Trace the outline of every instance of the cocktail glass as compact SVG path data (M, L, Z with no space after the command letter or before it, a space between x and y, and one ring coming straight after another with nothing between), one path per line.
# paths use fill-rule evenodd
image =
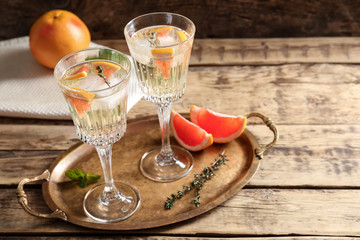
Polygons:
M192 169L193 163L193 158L189 151L179 147L170 145L169 119L171 115L172 103L182 97L185 91L190 55L195 32L195 26L192 21L185 17L177 14L160 12L143 15L132 20L125 26L124 33L131 55L134 61L140 87L146 100L155 104L157 109L160 125L162 140L162 146L147 152L142 156L140 163L140 170L147 177L156 181L172 181L185 176Z
M54 70L55 79L56 78L68 105L76 130L78 136L82 141L95 147L100 159L105 182L90 189L85 196L83 206L86 214L90 217L101 222L113 222L126 219L132 215L138 209L140 202L140 195L136 187L124 182L113 180L112 171L112 145L122 137L126 130L127 91L126 90L130 76L131 64L128 58L123 54L112 49L96 48L82 50L69 54L59 61Z

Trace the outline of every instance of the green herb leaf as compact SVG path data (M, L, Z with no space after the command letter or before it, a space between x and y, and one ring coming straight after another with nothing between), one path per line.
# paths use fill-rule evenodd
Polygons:
M85 188L87 186L88 182L87 178L83 178L78 182L80 183L80 187L83 188Z
M85 177L85 173L81 170L79 169L75 169L75 173L80 177L83 178Z
M103 69L99 64L98 66L97 64L96 69L98 72L98 77L99 75L102 79L103 77L103 79L108 86L110 87L110 84L106 76L104 75L103 74Z
M101 175L91 174L93 173L87 173L86 176L87 180L90 181L96 181L100 179L101 177Z
M81 179L82 177L82 176L78 174L79 173L74 170L67 170L65 173L66 176L72 180L77 181Z
M100 179L101 177L101 175L97 175L92 173L86 173L83 171L79 169L74 169L76 170L67 170L65 173L65 175L69 178L74 181L78 181L80 186L80 187L85 188L90 181L96 181Z

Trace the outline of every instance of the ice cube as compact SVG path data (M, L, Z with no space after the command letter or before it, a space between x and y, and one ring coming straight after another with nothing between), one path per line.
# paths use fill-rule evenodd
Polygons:
M148 39L139 38L136 40L134 45L139 49L141 49L145 47L146 48L150 47L151 45Z
M178 43L178 42L174 37L172 34L171 34L158 38L159 40L159 46L168 46L173 45Z
M87 77L79 81L78 82L76 87L79 88L83 89L87 91L92 91L102 89L104 88L104 84L106 85L101 77L95 74L89 74Z
M96 98L92 105L93 109L96 109L109 110L113 109L119 105L120 105L124 104L124 101L126 101L126 89L122 89L122 90L111 95L105 97ZM99 93L98 96L99 97Z

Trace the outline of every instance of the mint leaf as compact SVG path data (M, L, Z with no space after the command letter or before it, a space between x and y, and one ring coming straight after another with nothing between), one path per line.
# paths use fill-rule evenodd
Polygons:
M75 173L80 177L83 178L85 177L85 173L81 170L79 169L75 169Z
M79 183L80 183L80 187L83 188L85 188L87 185L88 181L86 177L85 177L81 179Z
M65 175L69 178L74 181L78 181L80 185L81 188L85 188L90 181L96 181L101 178L101 175L97 175L92 173L86 173L85 175L85 172L79 169L74 169L76 170L67 170L65 173Z
M100 179L101 177L101 175L91 174L93 173L87 173L86 176L87 180L90 181L96 181Z
M81 179L82 177L75 172L74 170L67 170L65 173L66 176L72 180L77 181Z

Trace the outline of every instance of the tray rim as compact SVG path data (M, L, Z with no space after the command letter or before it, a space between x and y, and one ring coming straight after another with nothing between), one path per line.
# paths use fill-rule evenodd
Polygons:
M239 192L252 178L256 173L259 168L261 159L256 156L255 151L259 146L258 140L256 138L248 129L245 129L242 135L246 137L252 147L251 164L244 178L224 193L219 196L216 200L186 212L181 213L172 218L159 219L152 221L145 222L146 226L142 223L137 223L136 226L129 224L131 225L122 224L124 221L108 223L81 221L74 221L74 218L70 215L66 213L68 217L66 221L76 225L94 229L107 230L126 231L146 229L154 228L173 224L185 221L203 214L225 202ZM61 161L67 161L63 159L69 154L75 150L85 146L87 144L80 141L69 148L55 159L48 169L51 175L53 171ZM59 208L53 200L49 190L50 185L47 181L42 183L42 193L47 206L54 211ZM149 116L128 120L127 126L144 121L158 121L157 115L153 115ZM189 114L183 113L182 115L188 119Z

